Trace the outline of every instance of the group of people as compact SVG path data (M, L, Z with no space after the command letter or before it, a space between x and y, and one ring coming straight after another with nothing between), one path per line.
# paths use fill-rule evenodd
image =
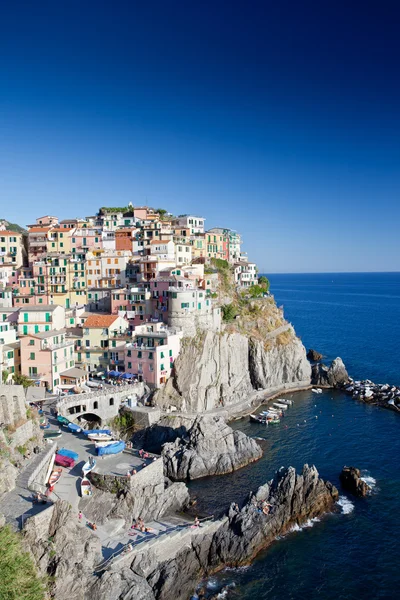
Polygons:
M145 526L143 519L139 516L138 519L135 520L131 527L131 530L139 529L138 530L144 533L147 533L152 532L152 529L148 527Z

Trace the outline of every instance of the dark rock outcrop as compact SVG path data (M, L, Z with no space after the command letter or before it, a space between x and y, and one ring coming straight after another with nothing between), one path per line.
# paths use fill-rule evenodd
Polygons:
M312 385L316 385L334 387L339 387L346 384L349 380L348 374L344 364L341 358L335 358L329 367L321 363L316 364L312 366L312 370L311 381Z
M340 475L340 480L343 487L354 495L360 497L364 497L370 492L370 488L366 482L361 479L359 469L352 467L348 467L344 466Z
M323 357L323 355L313 349L309 349L307 352L307 359L314 362L321 361Z
M162 451L165 475L174 480L197 479L205 476L218 475L231 472L259 459L262 455L262 450L255 440L250 438L242 432L232 430L220 416L199 416L194 421L192 426L188 429L185 438L178 438L173 442L164 444Z

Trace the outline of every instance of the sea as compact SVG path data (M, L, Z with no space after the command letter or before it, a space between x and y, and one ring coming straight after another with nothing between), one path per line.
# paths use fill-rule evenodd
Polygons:
M309 391L283 395L295 401L280 425L267 427L249 422L247 417L231 424L253 437L263 438L264 454L261 460L232 474L195 481L190 484L191 493L197 496L199 510L219 514L230 502L243 500L249 492L270 479L279 467L291 465L300 470L304 463L315 464L323 478L332 481L339 489L340 499L336 512L298 527L259 554L250 566L238 569L226 569L199 584L208 597L241 600L357 600L394 599L400 596L400 416L388 410L366 405L338 391L327 391L319 395ZM322 353L326 362L341 356L351 376L357 379L368 378L377 383L400 384L400 273L355 273L351 274L322 274L270 275L271 292L307 348L313 348ZM357 499L341 488L338 475L344 465L355 465L373 490L366 498Z

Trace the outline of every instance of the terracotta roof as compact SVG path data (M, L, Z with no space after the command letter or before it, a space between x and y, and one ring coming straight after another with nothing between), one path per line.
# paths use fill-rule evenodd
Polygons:
M1 237L8 236L21 236L22 234L21 232L17 232L6 230L2 231L0 231L0 235Z
M155 245L164 245L168 244L168 241L162 240L152 240L151 239L150 244Z
M118 315L91 315L84 321L83 327L88 328L93 328L108 327L112 325L118 317Z
M30 228L28 233L44 232L48 232L50 228L50 226L45 226L47 227L34 227Z

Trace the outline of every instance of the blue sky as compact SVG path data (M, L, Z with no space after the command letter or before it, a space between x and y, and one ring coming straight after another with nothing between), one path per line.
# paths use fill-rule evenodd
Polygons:
M400 164L400 83L398 72L400 43L398 33L400 10L396 1L372 2L223 2L181 3L171 2L135 2L3 3L0 12L0 215L25 225L44 213L58 214L61 218L93 214L100 205L148 204L178 213L194 212L206 216L208 227L226 225L243 233L244 248L265 272L299 272L399 270Z

